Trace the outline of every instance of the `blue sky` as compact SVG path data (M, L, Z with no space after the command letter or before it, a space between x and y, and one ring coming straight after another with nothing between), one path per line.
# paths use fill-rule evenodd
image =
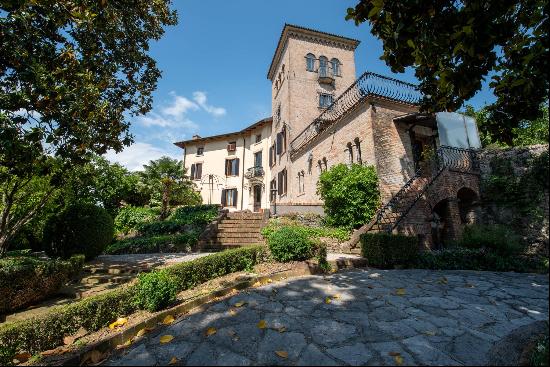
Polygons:
M209 0L176 0L174 6L178 12L179 22L177 26L167 28L164 37L151 45L151 55L155 58L162 73L154 98L153 110L146 116L132 119L131 131L135 138L135 143L117 155L110 151L106 158L120 163L132 170L141 169L142 165L163 155L181 159L183 150L174 146L172 142L190 139L194 133L205 136L239 130L271 114L271 89L266 74L284 24L289 23L358 39L361 43L356 51L356 71L359 75L367 70L416 83L412 69L403 74L392 74L389 68L379 58L382 53L382 42L371 35L368 24L357 26L351 21L345 21L346 8L356 5L357 0L299 0L258 1L246 0L219 1ZM478 107L493 101L494 97L486 86L468 103Z

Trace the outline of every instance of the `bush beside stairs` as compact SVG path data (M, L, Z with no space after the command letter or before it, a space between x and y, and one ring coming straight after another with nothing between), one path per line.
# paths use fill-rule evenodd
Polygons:
M246 211L238 211L236 212L227 212L218 222L216 227L210 232L208 236L200 239L197 248L200 251L218 251L263 243L264 240L260 232L263 227L267 224L267 213Z

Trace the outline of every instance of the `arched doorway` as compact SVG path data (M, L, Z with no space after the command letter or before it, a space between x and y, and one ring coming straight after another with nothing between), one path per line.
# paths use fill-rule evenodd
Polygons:
M473 190L469 188L463 187L457 193L458 206L461 220L461 223L465 225L469 225L474 223L478 220L479 216L478 210L479 206L479 198L477 193Z
M445 243L449 241L450 237L449 228L451 224L450 210L449 205L449 199L443 199L434 206L432 210L431 225L432 243L434 249L439 249L443 247Z

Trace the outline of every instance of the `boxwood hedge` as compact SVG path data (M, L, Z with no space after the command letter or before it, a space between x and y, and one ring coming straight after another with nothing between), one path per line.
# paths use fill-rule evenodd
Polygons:
M95 331L106 326L121 316L130 314L137 309L135 295L139 293L143 296L143 290L149 288L150 297L155 298L154 290L144 285L141 289L139 282L133 285L123 286L104 294L87 298L71 304L54 308L45 315L12 323L0 325L0 364L10 364L14 355L20 352L28 352L32 354L55 348L63 344L64 336L74 334L81 326L90 331ZM192 261L173 265L163 270L172 277L177 291L186 290L211 279L234 272L250 269L254 265L264 260L266 255L266 248L262 246L250 246L209 255ZM147 302L146 295L143 299Z
M367 233L360 236L362 256L367 259L369 266L384 268L391 268L397 265L407 266L415 262L419 252L418 238L398 234L378 233Z
M197 243L199 234L197 231L192 231L179 234L154 236L150 237L138 237L117 241L111 244L105 249L104 253L109 254L125 254L148 253L156 252L160 253L169 252L184 252L189 250Z

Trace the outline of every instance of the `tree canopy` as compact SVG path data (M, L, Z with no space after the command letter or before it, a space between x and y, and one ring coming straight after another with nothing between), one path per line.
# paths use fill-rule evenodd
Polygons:
M509 145L515 139L513 130L526 120L533 120L542 117L539 106L548 99L549 86L548 63L549 56L548 37L549 19L544 9L548 2L541 0L477 0L467 1L439 0L394 1L388 0L361 0L355 7L348 9L346 19L352 19L357 24L369 22L372 34L382 40L384 53L381 58L390 66L393 72L403 72L408 67L413 67L424 97L421 103L421 109L428 112L457 110L481 89L483 80L490 75L491 79L490 86L497 98L496 102L487 109L494 124L488 127Z
M164 32L164 27L178 23L176 12L170 9L171 0L122 0L118 1L100 0L9 0L0 2L0 108L0 178L3 201L0 205L0 257L4 251L7 240L47 201L53 190L47 190L31 211L16 216L12 213L21 189L27 186L37 175L51 177L49 184L59 185L65 172L73 165L83 163L94 154L102 154L111 149L118 151L133 141L129 131L129 118L146 113L152 108L152 93L156 88L160 72L148 51L151 40L158 40ZM56 157L55 165L51 164L51 157Z

